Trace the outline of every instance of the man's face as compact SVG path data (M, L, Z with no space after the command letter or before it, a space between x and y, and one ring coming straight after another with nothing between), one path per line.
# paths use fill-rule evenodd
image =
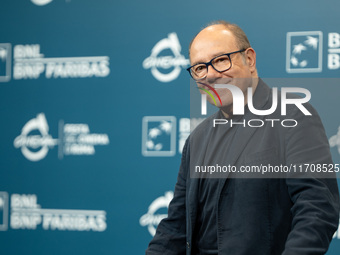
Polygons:
M208 67L208 72L206 77L198 82L197 84L199 88L203 88L211 92L215 98L215 94L208 87L201 84L202 83L206 84L212 87L216 84L230 84L235 85L243 91L246 101L247 95L247 88L253 86L253 91L255 90L257 83L255 85L254 81L257 76L255 64L256 60L256 56L253 49L249 48L243 53L235 53L230 56L232 66L229 70L222 72L218 72L211 66ZM241 50L237 45L233 34L222 25L213 25L203 30L197 35L192 44L190 50L190 57L191 65L204 62L204 63L208 62L215 57L223 54ZM221 98L222 106L218 100L216 100L217 106L222 109L224 113L232 113L232 101L233 101L231 93L228 89L215 89ZM213 99L207 94L207 100L212 104L214 104ZM201 93L207 93L201 90L200 90Z

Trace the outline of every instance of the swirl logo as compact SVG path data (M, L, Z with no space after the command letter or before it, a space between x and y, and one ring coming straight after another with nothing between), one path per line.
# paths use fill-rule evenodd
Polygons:
M148 212L141 217L139 222L142 227L147 226L149 233L153 236L155 235L156 231L156 229L161 220L167 217L167 214L163 214L157 213L160 209L164 208L168 208L169 204L173 197L173 192L171 191L167 191L164 196L159 197L152 202L148 209Z
M154 77L161 82L169 82L175 80L180 75L182 68L188 67L189 60L184 57L181 53L181 46L178 38L176 33L170 33L167 38L162 39L155 45L151 51L151 55L143 61L143 69L151 69L151 72ZM173 56L159 56L160 53L166 50L170 50L173 54ZM165 73L164 71L173 68L170 72Z
M15 138L14 143L14 148L20 148L24 156L29 160L34 161L38 161L44 158L47 154L50 148L51 148L58 144L58 139L53 139L51 135L48 135L49 127L44 114L40 112L36 118L32 119L26 123L22 129L21 135ZM38 134L32 134L37 132L38 130Z

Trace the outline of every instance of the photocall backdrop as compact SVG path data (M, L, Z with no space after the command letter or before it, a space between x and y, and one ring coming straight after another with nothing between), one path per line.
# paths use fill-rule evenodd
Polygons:
M269 85L279 87L297 86L301 78L310 78L310 84L304 82L304 87L311 91L313 105L321 115L330 143L334 163L340 163L340 118L339 114L340 22L339 15L340 1L287 1L283 2L263 1L154 1L29 0L1 0L0 79L1 156L0 165L0 254L143 254L160 220L166 216L168 204L172 197L180 162L182 146L190 132L190 104L189 99L190 79L185 69L189 66L188 49L189 42L202 26L213 20L223 19L241 25L257 53L257 65L260 76L269 80ZM333 255L340 253L340 233L336 232L328 254ZM281 78L280 84L272 84L268 78Z

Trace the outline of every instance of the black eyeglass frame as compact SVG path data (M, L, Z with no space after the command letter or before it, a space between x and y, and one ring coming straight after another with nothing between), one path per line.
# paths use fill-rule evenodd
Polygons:
M232 63L230 55L237 53L240 53L245 51L249 48L245 48L247 49L244 49L228 53L222 54L218 56L215 57L208 62L204 63L198 63L194 65L193 65L186 69L189 73L192 78L197 81L197 80L201 80L205 78L207 74L203 77L198 79L195 79L191 73L191 68L197 65L205 64L204 65L206 66L207 70L210 65L218 72L224 72L228 70L232 67ZM230 61L230 67L224 70L220 71L215 68L212 63L215 59L227 55Z

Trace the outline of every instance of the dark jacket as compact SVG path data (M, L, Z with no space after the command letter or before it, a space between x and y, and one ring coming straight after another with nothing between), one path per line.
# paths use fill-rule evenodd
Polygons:
M271 178L237 178L237 174L232 173L220 178L218 186L219 197L218 201L208 201L215 204L217 213L216 217L217 225L218 253L222 255L267 255L278 254L289 255L293 254L302 255L324 254L327 250L333 235L338 226L339 214L339 198L337 182L335 178L335 173L330 173L324 178L317 178L313 176L306 178L292 178L296 176L286 172L284 176ZM270 116L256 116L247 110L244 119L295 119L299 124L293 128L284 127L277 121L273 127L267 123L262 128L247 127L238 127L231 144L223 145L221 135L216 135L217 131L212 126L212 119L222 117L220 112L210 117L195 129L184 146L181 164L176 185L173 199L169 206L168 217L159 224L157 231L146 252L147 255L168 255L191 254L193 233L197 219L198 193L198 185L199 179L190 177L190 167L197 165L231 164L239 168L246 165L284 165L288 166L302 164L332 164L327 137L317 112L308 104L304 104L313 116L305 116L294 104L287 107L287 116L280 116L280 99L278 109ZM264 82L260 80L254 95L254 108L259 109L269 109L272 104L272 97L271 90ZM222 146L231 146L228 155L223 154Z

